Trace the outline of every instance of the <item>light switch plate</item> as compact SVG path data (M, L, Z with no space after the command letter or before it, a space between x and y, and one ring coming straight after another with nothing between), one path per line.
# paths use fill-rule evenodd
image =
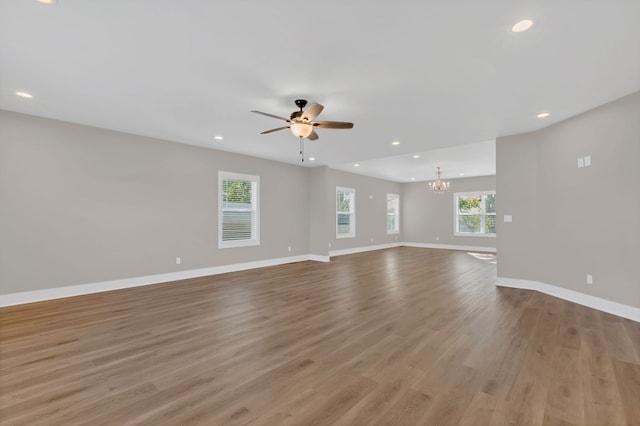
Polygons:
M577 164L578 168L583 168L584 166L584 159L581 157L577 159Z
M512 222L512 215L504 215L504 222Z
M587 167L591 165L591 157L589 156L585 156L584 159L584 163L585 167Z

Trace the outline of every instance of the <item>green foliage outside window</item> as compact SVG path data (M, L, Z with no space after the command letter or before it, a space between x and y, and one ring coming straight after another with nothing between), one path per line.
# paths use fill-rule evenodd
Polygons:
M351 202L351 194L347 192L339 191L337 193L337 208L339 212L350 212L351 210L350 206Z
M479 213L481 206L481 197L477 196L469 197L471 196L464 197L466 196L461 196L458 200L459 211L463 213Z
M252 182L248 181L224 179L223 182L223 202L228 203L251 204L252 200Z
M486 215L485 218L485 233L491 234L495 234L496 232L496 216L494 215Z

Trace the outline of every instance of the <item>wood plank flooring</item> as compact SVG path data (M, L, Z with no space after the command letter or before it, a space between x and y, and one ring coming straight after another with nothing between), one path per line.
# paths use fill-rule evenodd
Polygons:
M158 425L569 425L640 425L640 324L531 291L495 287L495 265L462 252L403 247L332 258L330 263L305 262L0 309L0 424L5 425L116 425L135 424Z

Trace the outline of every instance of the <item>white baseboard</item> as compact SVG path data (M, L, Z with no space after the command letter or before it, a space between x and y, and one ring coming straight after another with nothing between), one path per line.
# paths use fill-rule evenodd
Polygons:
M328 257L324 260L323 256L309 255L295 256L257 261L189 270L108 281L31 291L0 295L0 307L16 305L88 294L148 285L218 274L278 265L311 260L318 261L328 261Z
M391 248L398 247L405 244L397 242L398 243L393 243L377 245L367 246L348 249L330 251L329 254L330 257L345 255L378 250Z
M497 286L534 290L556 297L618 316L626 318L635 321L640 322L640 308L637 308L575 291L552 285L537 281L524 280L502 277L497 277Z
M491 252L496 252L496 248L494 247L471 246L459 245L437 244L409 242L405 242L401 244L406 247L427 248L439 249L456 250L468 251Z
M310 254L308 260L320 262L330 262L330 256L326 256Z
M304 261L329 262L331 256L367 251L400 246L401 243L388 244L330 252L330 256L316 255L312 254L272 259L197 269L152 275L77 285L6 294L0 294L0 307L17 305L102 292L155 284L179 280L251 269Z

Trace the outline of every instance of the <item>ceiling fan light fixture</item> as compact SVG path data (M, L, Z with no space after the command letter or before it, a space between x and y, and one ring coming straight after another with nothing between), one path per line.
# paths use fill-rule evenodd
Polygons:
M296 137L300 138L304 138L309 136L313 131L313 125L304 123L292 123L290 126L291 131Z
M317 103L312 103L305 111L304 109L307 105L307 101L303 99L296 99L295 104L301 110L292 112L289 119L281 116L254 110L251 112L285 121L289 125L276 128L261 132L261 134L266 134L282 130L289 128L294 136L299 139L301 160L304 163L304 139L307 138L312 141L320 139L314 128L347 129L353 128L353 123L348 122L328 121L315 121L315 119L322 111L324 107Z

